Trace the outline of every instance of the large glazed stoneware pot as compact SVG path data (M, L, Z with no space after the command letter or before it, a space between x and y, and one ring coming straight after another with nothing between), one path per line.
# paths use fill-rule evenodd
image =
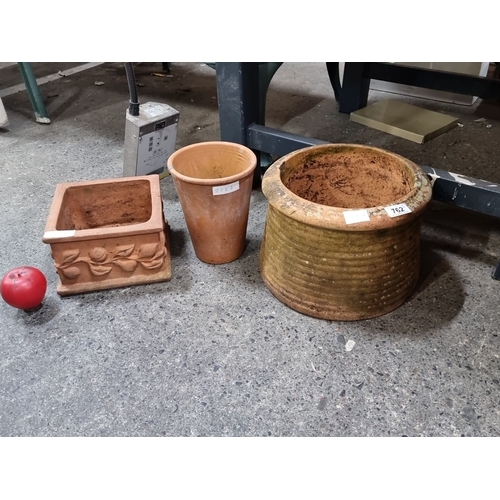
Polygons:
M266 285L279 300L301 313L320 318L334 320L357 320L380 316L399 307L411 293L418 281L420 258L420 228L421 216L432 195L432 187L427 177L416 164L398 155L381 149L361 145L341 144L327 144L298 150L279 159L268 169L263 178L262 189L269 203L260 257L261 274Z
M224 264L238 259L244 251L246 244L246 236L254 171L257 163L256 155L248 148L239 144L221 141L195 143L178 150L169 157L167 165L174 181L195 253L201 261L212 264Z

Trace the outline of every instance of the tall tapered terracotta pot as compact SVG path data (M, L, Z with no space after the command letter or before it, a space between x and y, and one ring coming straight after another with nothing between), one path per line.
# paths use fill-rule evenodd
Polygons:
M328 144L303 149L285 156L273 164L263 177L262 189L269 202L268 211L260 256L261 274L266 285L277 298L295 310L315 317L333 320L355 320L376 317L393 310L402 304L416 285L419 274L420 246L420 222L422 213L431 198L432 190L429 180L419 167L409 160L390 152L362 145Z
M200 260L212 264L221 264L237 260L244 251L246 244L246 235L254 171L257 163L255 154L244 146L229 142L216 141L193 144L178 150L169 157L167 164L174 181L195 253Z

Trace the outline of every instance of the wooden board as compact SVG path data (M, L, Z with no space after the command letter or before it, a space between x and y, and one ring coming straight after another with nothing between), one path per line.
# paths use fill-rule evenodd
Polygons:
M383 100L351 113L350 120L390 134L410 140L417 143L424 143L456 126L459 121L457 118L437 112L431 111L396 100Z

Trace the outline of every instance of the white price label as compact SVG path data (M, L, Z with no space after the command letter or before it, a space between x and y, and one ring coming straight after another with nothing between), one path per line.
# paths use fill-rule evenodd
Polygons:
M239 181L236 181L230 184L219 186L215 186L212 188L213 194L214 196L218 195L222 195L226 194L239 190Z
M343 212L344 217L346 222L346 224L352 224L362 222L366 222L370 220L370 218L367 210L354 210L350 211L347 211Z
M399 204L386 207L385 208L386 213L392 218L411 213L412 212L410 208L404 203L400 204Z
M75 236L76 232L75 230L55 230L53 231L49 231L45 232L43 237L46 238L63 238Z

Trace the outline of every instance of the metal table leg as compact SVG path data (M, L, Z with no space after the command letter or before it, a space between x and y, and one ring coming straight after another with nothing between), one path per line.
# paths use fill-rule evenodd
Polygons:
M28 93L29 98L35 113L35 118L38 123L49 124L50 120L39 88L30 62L19 62L18 65Z
M342 87L340 81L339 66L339 62L326 62L327 71L334 93L335 98L338 103L340 102L340 99Z
M259 123L259 63L221 63L217 62L216 71L221 140L238 143L248 146L248 128L251 123ZM261 178L260 168L256 168L254 176L254 187L260 186ZM260 151L255 150L257 157L257 165L260 165Z
M259 105L259 112L258 123L263 124L265 123L266 98L268 89L272 79L277 70L282 66L283 62L258 62L258 71L259 79L258 83L259 95L258 101ZM272 163L272 156L266 153L261 153L259 163L261 168L261 172L265 171ZM207 63L207 65L215 69L217 65L214 63ZM218 64L224 64L223 62Z
M345 63L342 87L340 99L339 111L343 113L350 113L366 106L367 105L370 83L370 79L365 77L365 67L366 63Z

